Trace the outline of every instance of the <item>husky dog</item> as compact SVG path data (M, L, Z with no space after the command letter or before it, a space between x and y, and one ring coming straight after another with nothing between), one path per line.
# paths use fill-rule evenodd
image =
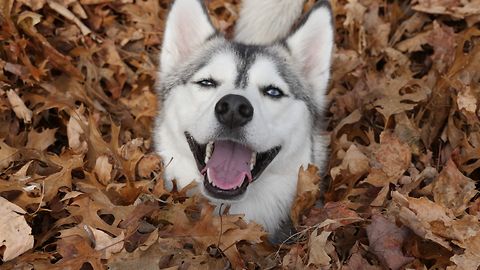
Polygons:
M195 181L202 194L216 205L230 205L230 214L245 214L245 219L261 223L270 234L270 242L276 244L285 239L283 223L289 221L289 212L295 198L299 167L313 164L322 168L327 155L320 119L326 103L326 90L329 79L333 40L333 20L330 5L327 1L316 3L289 36L277 41L269 40L263 41L261 35L245 42L254 43L258 45L244 44L241 35L237 35L236 42L230 42L216 31L201 0L175 0L168 15L161 54L158 91L160 98L160 112L156 120L154 134L155 148L167 165L163 177L167 188L173 188L172 180L176 179L180 189ZM277 29L262 25L269 22L261 19L259 25L249 25L250 29L242 29L243 34L261 29ZM271 10L275 9L277 0L262 0L270 3ZM270 39L284 35L280 32L269 34ZM292 0L297 5L302 5L302 1ZM281 18L272 18L278 22Z

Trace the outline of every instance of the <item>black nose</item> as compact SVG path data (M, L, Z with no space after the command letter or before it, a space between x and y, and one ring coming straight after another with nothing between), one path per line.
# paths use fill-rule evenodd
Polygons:
M223 97L219 100L215 106L215 114L219 122L231 128L239 127L244 125L250 121L253 116L254 110L250 102L244 97L239 95L230 94Z

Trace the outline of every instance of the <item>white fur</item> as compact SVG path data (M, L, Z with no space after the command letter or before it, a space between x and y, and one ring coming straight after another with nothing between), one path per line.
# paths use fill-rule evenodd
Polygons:
M183 61L202 45L206 38L212 35L216 32L210 21L208 16L205 16L203 8L199 1L175 1L168 15L168 21L171 27L167 27L164 32L164 38L162 46L162 51L160 65L162 73L168 72L174 69L176 65ZM190 27L193 25L198 25L202 27Z
M304 0L243 0L239 18L236 22L234 41L238 42L242 42L250 44L256 44L267 45L284 38L290 33L292 27L301 15L303 7Z
M287 45L291 48L293 56L298 62L306 79L313 85L312 97L316 104L321 104L326 102L325 96L327 87L329 82L332 51L334 39L333 36L333 31L331 23L332 19L330 12L322 8L318 8L311 13L308 20L291 36L287 40Z
M291 54L280 45L274 45L272 51L277 52L282 60L291 65L294 75L301 78L299 87L310 96L316 109L309 108L306 101L295 96L300 95L297 89L290 89L292 82L288 82L273 60L261 54L254 58L246 73L248 85L239 90L235 85L238 74L238 55L229 50L212 50L214 54L202 55L206 48L226 48L220 46L226 42L220 37L211 38L215 32L206 14L198 0L175 0L167 20L161 59L160 84L159 93L164 94L165 101L161 106L161 113L156 119L155 131L153 135L157 150L167 165L163 176L167 188L172 188L171 180L176 179L179 188L183 188L193 181L197 182L201 191L205 194L203 185L204 177L199 171L184 134L188 131L198 143L204 144L213 139L221 126L216 117L213 109L218 101L227 94L243 95L254 108L253 118L243 127L244 143L254 151L263 152L278 146L283 147L278 154L257 180L250 184L244 196L238 201L220 201L210 197L214 204L226 203L231 205L230 214L245 214L245 219L261 223L271 233L279 230L283 220L287 218L295 197L298 171L301 166L306 166L311 163L321 167L326 157L326 150L322 137L314 131L312 124L316 116L314 112L324 107L326 87L328 83L331 54L333 43L333 30L330 13L324 7L317 8L300 28L285 40ZM285 92L286 96L277 100L265 96L260 89L273 84ZM203 60L208 57L207 63L197 70L191 70L193 75L184 83L179 83L173 80L190 69L193 63ZM196 83L207 78L214 78L219 85L213 89L204 89ZM276 1L267 0L272 9L277 8ZM253 1L247 0L246 4L251 5ZM175 86L169 90L170 84Z

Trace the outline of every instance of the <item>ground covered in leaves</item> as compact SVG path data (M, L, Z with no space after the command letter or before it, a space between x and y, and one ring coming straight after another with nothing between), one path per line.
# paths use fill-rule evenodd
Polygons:
M324 209L309 209L317 195L314 166L299 172L300 186L291 216L300 218L295 244L272 247L264 242L266 233L255 223L245 223L241 216L213 215L213 209L198 196L187 198L184 192L166 192L162 186L160 160L152 152L150 134L157 104L153 88L164 23L169 3L162 0L6 0L0 2L0 268L5 269L386 269L480 269L480 200L478 193L480 174L480 39L480 0L423 0L413 1L351 0L331 0L335 15L336 41L329 94L331 101L326 119L331 146L331 158L328 169L322 175L327 186ZM241 2L234 0L206 0L215 27L230 36ZM310 0L305 5L306 11L314 2Z

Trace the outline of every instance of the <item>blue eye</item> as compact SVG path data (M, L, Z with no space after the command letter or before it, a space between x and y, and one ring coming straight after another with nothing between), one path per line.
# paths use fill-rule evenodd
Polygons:
M265 88L264 88L263 92L264 94L269 96L273 98L279 98L284 96L284 95L283 91L282 91L276 87L270 86Z
M215 82L213 79L202 79L204 80L197 81L196 84L203 87L209 88L213 88L217 86L216 80Z

